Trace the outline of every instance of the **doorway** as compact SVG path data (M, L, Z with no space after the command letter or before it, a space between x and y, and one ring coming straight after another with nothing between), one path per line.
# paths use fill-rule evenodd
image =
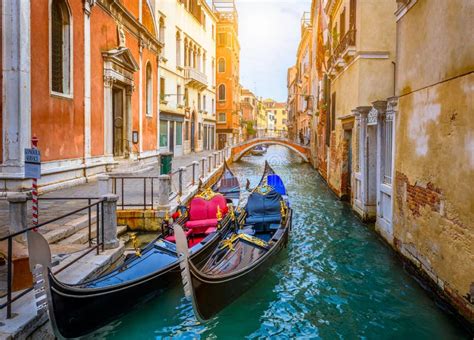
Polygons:
M349 202L351 198L351 194L352 164L352 130L344 130L343 152L344 158L343 156L342 175L341 181L342 187L342 195L344 200L349 200Z
M125 144L124 142L125 138L124 133L125 133L124 104L124 89L114 87L112 90L113 100L112 108L113 118L113 153L114 157L124 157L124 148Z

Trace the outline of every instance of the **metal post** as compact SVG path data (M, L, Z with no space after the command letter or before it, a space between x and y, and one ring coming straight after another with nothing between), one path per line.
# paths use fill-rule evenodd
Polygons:
M191 174L193 175L192 180L192 185L194 186L196 182L196 168L198 168L199 164L199 162L198 161L194 161L192 164L193 173Z
M210 173L212 169L212 164L211 166L212 160L212 155L209 155L208 158L208 172Z
M180 197L183 193L183 174L185 170L186 172L186 167L181 167L178 169L179 173L179 190L178 194Z
M205 174L205 163L206 159L204 156L201 160L201 178L204 178Z
M103 249L110 249L119 247L119 242L117 238L117 206L118 196L113 194L109 194L102 196L103 201L102 204L102 238L101 236Z
M214 161L214 168L217 168L218 165L217 160L217 154L219 153L215 152L213 153Z
M11 319L11 314L12 286L12 250L13 246L12 241L12 237L8 238L8 258L7 279L7 319Z

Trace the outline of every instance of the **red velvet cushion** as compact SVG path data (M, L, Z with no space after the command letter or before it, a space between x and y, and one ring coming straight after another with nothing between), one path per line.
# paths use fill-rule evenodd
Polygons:
M208 214L208 218L216 218L217 216L217 208L219 205L222 216L223 217L224 217L228 210L227 204L226 200L224 196L219 194L212 198L209 202L208 207L207 205L208 211L207 209Z
M176 239L174 235L169 235L171 236L168 236L164 239L170 242L176 243ZM184 232L186 233L185 234L187 238L194 232L192 230L188 230Z
M207 220L191 221L186 222L186 227L190 229L192 229L194 234L204 234L207 230L208 229L212 227L215 228L217 227L217 219L205 219Z
M193 198L190 204L189 216L189 220L191 221L198 220L203 220L208 218L207 207L208 201L198 197L194 198Z

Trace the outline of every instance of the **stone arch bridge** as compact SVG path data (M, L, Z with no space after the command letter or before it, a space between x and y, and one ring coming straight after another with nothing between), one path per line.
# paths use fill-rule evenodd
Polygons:
M268 137L260 137L262 138L257 138L246 141L243 142L231 147L231 153L232 161L237 161L253 148L259 145L267 144L268 145L280 145L285 147L289 149L297 154L302 157L305 162L309 162L310 156L310 150L309 146L302 145L286 138Z

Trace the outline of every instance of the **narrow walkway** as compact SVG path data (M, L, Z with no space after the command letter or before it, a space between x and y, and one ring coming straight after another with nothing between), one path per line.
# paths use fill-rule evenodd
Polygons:
M64 214L68 212L73 211L87 205L87 201L78 200L60 201L40 201L39 214L39 223L43 222ZM77 198L84 197L99 197L98 182L95 180L87 183L60 189L41 195L40 198L59 197L73 197ZM211 154L215 151L202 151L204 152L194 153L178 157L173 159L172 171L176 171L181 167L189 165L194 161L198 161L202 158ZM0 230L5 230L9 225L8 200L0 200ZM127 190L128 195L127 200L134 201L143 200L142 184L141 183L137 190ZM143 172L138 172L130 173L130 175L143 176L159 176L159 170L158 165L154 165L152 169L149 169ZM31 202L28 202L28 210L31 211ZM82 214L78 213L75 217L86 214L86 210ZM53 225L47 229L56 227Z

